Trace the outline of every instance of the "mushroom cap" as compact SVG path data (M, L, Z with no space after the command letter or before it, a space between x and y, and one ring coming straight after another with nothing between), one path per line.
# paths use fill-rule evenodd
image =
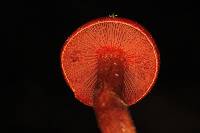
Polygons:
M125 59L125 66L123 96L124 101L129 105L131 105L135 103L144 97L152 88L157 78L160 62L159 52L155 43L155 42L149 32L140 25L134 21L128 19L116 17L107 17L103 18L99 18L91 21L85 24L76 30L66 41L62 50L61 55L61 64L63 72L65 79L74 93L76 98L83 103L90 106L93 106L93 101L94 91L96 86L97 76L96 74L98 70L97 69L98 59L99 49L107 47L109 49L119 49L125 54L117 56L123 56Z

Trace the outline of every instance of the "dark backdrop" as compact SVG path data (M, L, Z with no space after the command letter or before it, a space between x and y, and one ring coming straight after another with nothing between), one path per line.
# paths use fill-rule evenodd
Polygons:
M27 133L32 131L37 132L41 131L45 132L60 133L76 133L80 132L93 133L99 132L97 126L93 109L84 105L75 99L72 92L65 82L61 71L60 60L60 50L68 36L78 27L92 19L109 15L113 13L118 14L118 16L128 18L136 21L143 25L154 37L160 50L161 58L161 67L158 80L154 88L149 95L135 105L131 106L130 110L139 133L200 133L200 110L199 106L200 88L200 80L199 76L200 72L199 47L199 11L197 3L191 1L185 2L164 2L146 1L140 2L133 0L119 0L103 2L90 1L84 0L80 1L76 0L66 2L51 1L45 2L30 1L19 3L7 3L8 7L5 11L5 23L7 27L4 26L6 34L8 35L6 39L8 46L10 53L15 53L6 62L11 62L17 66L10 66L10 71L6 74L9 80L7 93L10 98L7 98L6 109L11 109L9 103L15 103L15 115L7 115L6 121L9 129L12 128L18 131Z

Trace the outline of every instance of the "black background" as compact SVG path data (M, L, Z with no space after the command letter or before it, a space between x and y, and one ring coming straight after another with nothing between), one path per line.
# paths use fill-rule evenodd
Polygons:
M99 132L96 122L94 112L92 108L84 105L75 99L72 92L65 82L61 71L60 60L60 52L64 42L71 33L77 28L83 24L95 18L107 16L113 13L118 14L118 16L128 18L136 21L143 25L152 35L156 40L161 56L161 67L158 80L153 90L141 101L130 107L130 111L133 117L138 133L200 133L200 127L199 101L200 93L200 80L199 76L200 72L199 53L199 16L197 3L190 2L166 2L146 1L140 2L132 0L119 0L103 2L104 1L89 1L85 0L81 1L76 0L69 1L63 2L54 1L42 2L32 1L11 3L7 3L8 7L4 12L5 14L5 32L7 36L5 44L8 44L9 52L14 56L7 56L11 60L5 60L8 62L12 61L10 66L10 70L6 74L9 80L7 86L6 97L12 97L7 99L5 110L7 109L11 110L10 104L15 102L15 115L7 115L6 122L8 125L8 129L12 128L21 132L37 132L76 133L81 132L92 133Z

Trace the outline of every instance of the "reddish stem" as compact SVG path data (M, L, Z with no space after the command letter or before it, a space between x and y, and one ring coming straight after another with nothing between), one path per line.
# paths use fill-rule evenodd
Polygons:
M95 95L94 98L94 108L100 129L101 129L102 133L136 133L136 131L135 127L131 118L128 110L128 106L113 90L115 90L110 86L105 84L103 88L98 90Z

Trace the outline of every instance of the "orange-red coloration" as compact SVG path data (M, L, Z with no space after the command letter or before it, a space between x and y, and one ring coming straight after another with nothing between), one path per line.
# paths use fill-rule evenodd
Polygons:
M74 93L77 99L87 105L93 106L93 100L95 89L101 86L102 81L110 80L109 82L113 88L117 88L113 85L119 86L117 90L126 104L130 105L135 103L142 98L149 92L153 85L157 77L159 66L159 55L154 41L149 33L142 27L136 23L132 21L126 19L118 18L101 18L92 21L84 25L78 29L71 35L65 43L61 56L61 60L63 72L66 79Z
M96 74L97 75L96 90L94 90L94 92L98 89L103 89L105 85L106 83L114 89L113 92L117 93L120 97L124 97L123 96L124 81L124 72L126 68L125 62L126 64L125 54L121 49L109 47L101 47L97 52L98 57L97 58L97 70L98 70Z
M124 103L124 101L120 99L118 95L113 91L112 92L113 88L108 85L104 85L104 87L98 90L95 95L94 98L94 108L98 122L98 124L100 128L102 133L136 133L136 130L127 108L128 105Z

